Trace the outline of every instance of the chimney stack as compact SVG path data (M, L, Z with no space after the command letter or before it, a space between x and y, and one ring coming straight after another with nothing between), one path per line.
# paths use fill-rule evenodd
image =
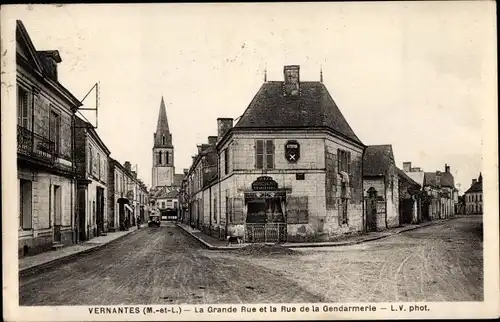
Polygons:
M184 175L187 175L189 171L189 169L185 168L183 170Z
M129 161L125 161L124 164L125 169L129 172L131 172L131 163Z
M296 96L300 95L300 66L298 65L286 65L288 66L284 66L284 95L287 96Z
M446 164L445 165L445 172L448 173L450 172L450 166Z
M472 184L473 184L477 183L477 179L472 179Z
M233 118L219 118L217 119L218 135L218 140L220 140L233 126Z
M209 136L208 139L208 144L211 145L215 145L217 141L217 136Z
M57 82L58 81L58 77L57 64L62 62L62 60L58 51L59 50L49 50L45 51L37 51L39 57L42 62L45 71L51 79Z
M406 172L411 172L412 168L411 167L411 162L403 162L403 171Z

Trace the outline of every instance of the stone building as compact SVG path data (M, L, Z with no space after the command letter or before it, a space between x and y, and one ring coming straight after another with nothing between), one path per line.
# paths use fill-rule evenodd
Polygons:
M422 198L421 219L425 221L427 220L444 219L452 217L455 213L456 205L458 201L458 191L454 184L454 179L453 175L450 171L450 166L445 164L445 171L425 172L420 168L414 168L411 166L411 162L403 162L404 173L422 186Z
M375 231L388 228L397 227L399 224L399 177L391 145L371 145L366 148L363 160L363 187L366 203L365 207L366 211L366 226L368 231Z
M203 162L194 162L190 170L191 174L188 179L188 194L192 196L201 189L203 196L194 210L196 218L204 218L202 225L211 225L210 230L215 230L223 237L227 235L239 236L247 242L307 241L327 240L338 234L364 231L362 157L365 147L348 124L322 81L300 81L300 66L284 66L284 81L265 81L233 128L233 118L218 118L218 134L215 146L218 166L216 183L198 173L204 173Z
M92 124L85 121L78 117L75 117L75 158L78 175L76 205L77 209L76 214L76 222L78 241L85 241L97 236L105 234L108 230L108 218L106 201L108 197L107 185L108 179L108 160L110 151L100 138Z
M145 223L148 219L150 210L149 192L143 182L137 178L137 172L132 170L130 162L126 161L123 165L115 159L109 158L108 193L108 214L109 222L108 226L110 231L125 230L132 226L136 225L136 221L139 216L141 223Z
M73 116L82 103L59 82L57 68L62 59L57 50L40 51L35 48L22 22L18 20L16 29L17 135L17 153L19 204L19 227L18 248L20 256L38 253L52 248L74 243L75 209L76 176L73 146Z
M151 198L154 211L161 215L161 219L173 220L177 219L179 212L179 203L178 196L180 187L185 174L175 174L174 157L174 147L172 141L172 135L169 129L165 103L163 97L161 99L156 131L153 136L153 146L152 151L153 155L152 178Z
M470 188L464 193L465 205L465 214L483 214L483 180L481 172L477 179L473 179Z

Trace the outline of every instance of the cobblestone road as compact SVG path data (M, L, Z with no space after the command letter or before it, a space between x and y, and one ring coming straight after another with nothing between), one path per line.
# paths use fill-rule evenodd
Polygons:
M194 303L347 302L419 301L482 301L483 295L482 227L481 217L454 219L446 222L359 245L344 247L297 249L295 254L266 255L259 253L243 254L233 251L207 251L175 227L146 228L132 234L117 242L68 264L51 269L41 274L20 280L20 305L175 304Z

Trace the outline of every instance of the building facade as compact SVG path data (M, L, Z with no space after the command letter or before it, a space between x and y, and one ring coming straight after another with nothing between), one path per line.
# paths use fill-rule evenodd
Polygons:
M218 118L218 137L215 146L217 157L217 178L215 182L203 179L204 168L202 158L195 157L187 182L187 194L190 199L190 218L203 219L202 225L211 225L210 230L218 231L221 236L239 236L247 242L278 241L304 241L327 240L338 234L363 231L365 226L363 204L362 157L365 147L354 133L336 105L322 81L304 82L300 80L300 66L294 65L284 67L284 81L265 81L235 126L230 118ZM208 162L207 167L214 167Z
M17 20L16 32L17 130L17 151L19 206L19 227L18 250L20 256L33 254L75 242L74 230L75 222L75 199L76 176L73 146L74 114L82 104L58 80L57 66L62 60L57 50L39 51L35 48L22 22Z
M137 178L137 172L132 170L130 162L126 161L123 165L115 159L109 158L108 193L108 214L109 221L108 225L110 231L126 230L137 224L137 219L140 223L144 223L148 220L150 209L150 204L149 193L143 182Z
M165 103L163 97L161 99L156 131L153 136L153 145L152 152L153 156L152 175L152 187L150 192L151 204L153 211L165 220L177 220L179 216L180 210L178 196L181 185L184 175L175 173L174 158L174 148L172 140L172 135L169 129Z
M464 193L465 205L465 214L483 214L483 180L481 172L477 179L473 179L471 185L468 190Z
M75 117L75 156L78 175L76 200L77 210L77 218L76 222L78 241L85 241L97 236L100 236L107 233L108 229L108 208L106 204L108 197L108 160L110 151L99 137L93 125L85 121L78 117Z

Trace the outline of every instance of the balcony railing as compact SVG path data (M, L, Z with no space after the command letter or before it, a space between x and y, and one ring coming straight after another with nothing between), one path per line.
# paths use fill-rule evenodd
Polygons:
M17 151L22 154L41 159L52 163L55 159L55 143L21 126L17 126Z

